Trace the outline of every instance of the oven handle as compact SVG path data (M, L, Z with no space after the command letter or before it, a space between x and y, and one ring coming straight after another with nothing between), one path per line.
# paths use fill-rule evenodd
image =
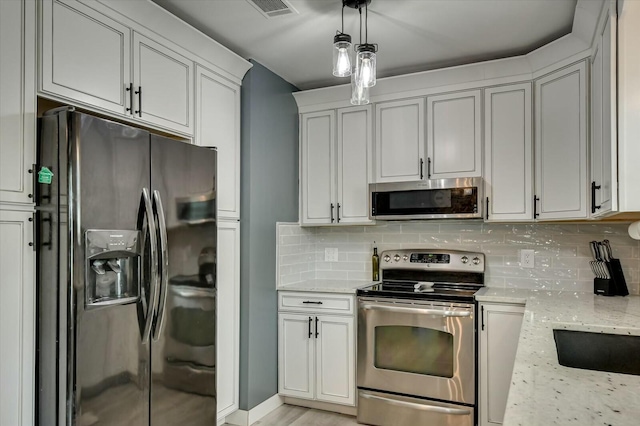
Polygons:
M359 395L363 398L383 401L392 405L401 406L419 410L437 412L452 415L471 415L471 410L458 409L413 403L405 401L401 401L362 393Z
M455 311L435 309L412 308L404 307L396 307L377 305L367 304L363 304L361 309L370 310L378 310L391 312L412 313L427 314L440 315L446 317L471 317L471 311Z

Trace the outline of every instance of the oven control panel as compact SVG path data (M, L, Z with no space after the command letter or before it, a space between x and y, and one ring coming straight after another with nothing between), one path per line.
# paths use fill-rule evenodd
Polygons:
M425 270L432 269L454 271L484 272L485 266L485 259L483 253L441 249L401 249L399 250L388 250L381 253L381 269L402 269Z
M441 264L450 264L450 254L434 253L411 253L410 258L410 263L418 263Z

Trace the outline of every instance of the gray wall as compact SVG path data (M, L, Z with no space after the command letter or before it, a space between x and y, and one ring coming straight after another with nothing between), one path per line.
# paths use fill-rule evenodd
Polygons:
M296 88L260 64L252 60L253 66L244 78L241 95L241 265L240 379L240 409L249 410L277 393L277 296L275 288L276 238L275 225L277 221L298 221L298 115L297 106L292 95Z

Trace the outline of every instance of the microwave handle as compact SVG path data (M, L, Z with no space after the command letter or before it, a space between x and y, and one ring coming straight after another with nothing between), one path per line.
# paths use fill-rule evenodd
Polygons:
M431 309L399 307L395 307L379 305L367 304L362 305L362 309L367 310L374 310L391 312L406 313L414 313L425 314L440 315L446 317L471 317L471 310L461 311L455 311L436 309Z

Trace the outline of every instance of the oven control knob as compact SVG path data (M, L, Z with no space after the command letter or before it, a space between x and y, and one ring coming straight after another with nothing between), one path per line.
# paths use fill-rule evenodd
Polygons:
M461 257L461 261L463 264L467 264L469 259L468 258L467 256L463 256Z
M480 264L480 258L478 257L474 257L472 260L473 264L476 265Z
M394 259L397 263L400 259L400 255L399 254L395 254L394 257Z
M405 262L409 259L408 255L405 254L403 257L403 261L405 261Z
M389 262L391 258L390 257L389 255L385 255L383 258L383 259L385 262Z

